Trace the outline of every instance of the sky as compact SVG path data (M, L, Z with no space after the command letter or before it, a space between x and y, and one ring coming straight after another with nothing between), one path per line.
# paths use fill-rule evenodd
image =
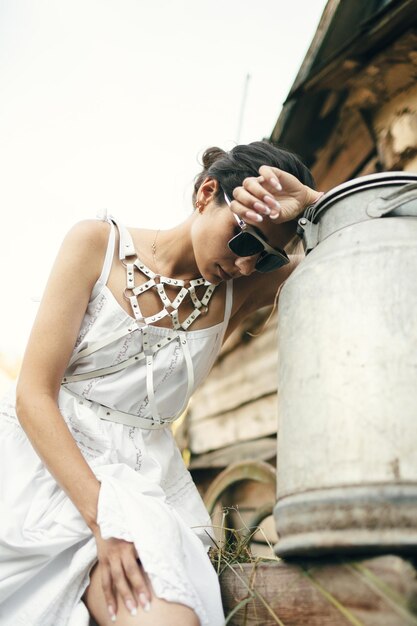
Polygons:
M31 0L0 0L0 258L2 297L0 336L0 361L17 362L22 355L49 271L65 233L79 220L94 218L104 208L129 226L165 229L185 219L192 210L191 197L193 179L200 169L199 160L205 148L216 144L224 149L269 137L310 43L326 4L325 0L210 0ZM245 101L241 130L238 137L241 102Z

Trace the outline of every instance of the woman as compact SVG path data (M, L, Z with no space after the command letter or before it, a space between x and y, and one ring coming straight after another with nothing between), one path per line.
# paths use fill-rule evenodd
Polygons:
M217 578L207 556L209 517L166 425L181 414L193 390L206 377L226 337L249 313L272 302L279 287L294 268L283 249L295 235L295 217L319 197L309 172L296 157L263 141L225 151L216 148L206 151L203 160L204 169L196 179L193 201L196 209L185 222L168 231L126 229L114 218L80 222L66 236L52 271L25 353L16 393L5 399L1 408L3 473L0 548L0 623L4 626L21 624L37 626L81 624L89 612L100 626L109 623L196 626L220 626L224 621Z

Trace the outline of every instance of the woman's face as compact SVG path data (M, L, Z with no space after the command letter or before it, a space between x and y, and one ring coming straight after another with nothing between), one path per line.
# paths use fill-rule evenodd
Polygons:
M236 256L228 247L229 240L241 231L232 212L226 203L218 205L212 200L205 207L203 213L197 213L192 227L192 237L195 259L201 275L212 284L217 284L222 281L249 275L255 271L255 266L260 254L243 257ZM269 219L265 219L258 227L254 227L263 238L274 248L283 248L288 241L288 228L271 223Z

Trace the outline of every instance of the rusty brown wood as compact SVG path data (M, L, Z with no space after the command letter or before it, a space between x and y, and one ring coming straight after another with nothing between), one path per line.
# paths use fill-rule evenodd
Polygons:
M367 560L336 562L314 562L298 564L279 561L270 563L242 564L225 569L220 578L224 607L227 616L240 601L258 593L227 622L231 626L276 626L277 622L266 609L259 596L267 602L284 626L403 626L415 626L417 622L417 596L416 569L410 562L397 556L387 555Z

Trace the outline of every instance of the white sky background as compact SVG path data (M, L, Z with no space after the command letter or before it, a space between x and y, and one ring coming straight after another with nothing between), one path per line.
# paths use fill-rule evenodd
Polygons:
M197 160L205 148L214 144L229 150L235 143L245 78L251 76L240 143L247 143L269 136L313 36L326 2L321 0L151 0L0 0L0 197L1 217L0 240L1 302L0 351L10 359L18 358L23 352L43 287L63 236L75 221L94 217L104 206L128 225L167 228L184 219L191 210L192 180L200 169Z

